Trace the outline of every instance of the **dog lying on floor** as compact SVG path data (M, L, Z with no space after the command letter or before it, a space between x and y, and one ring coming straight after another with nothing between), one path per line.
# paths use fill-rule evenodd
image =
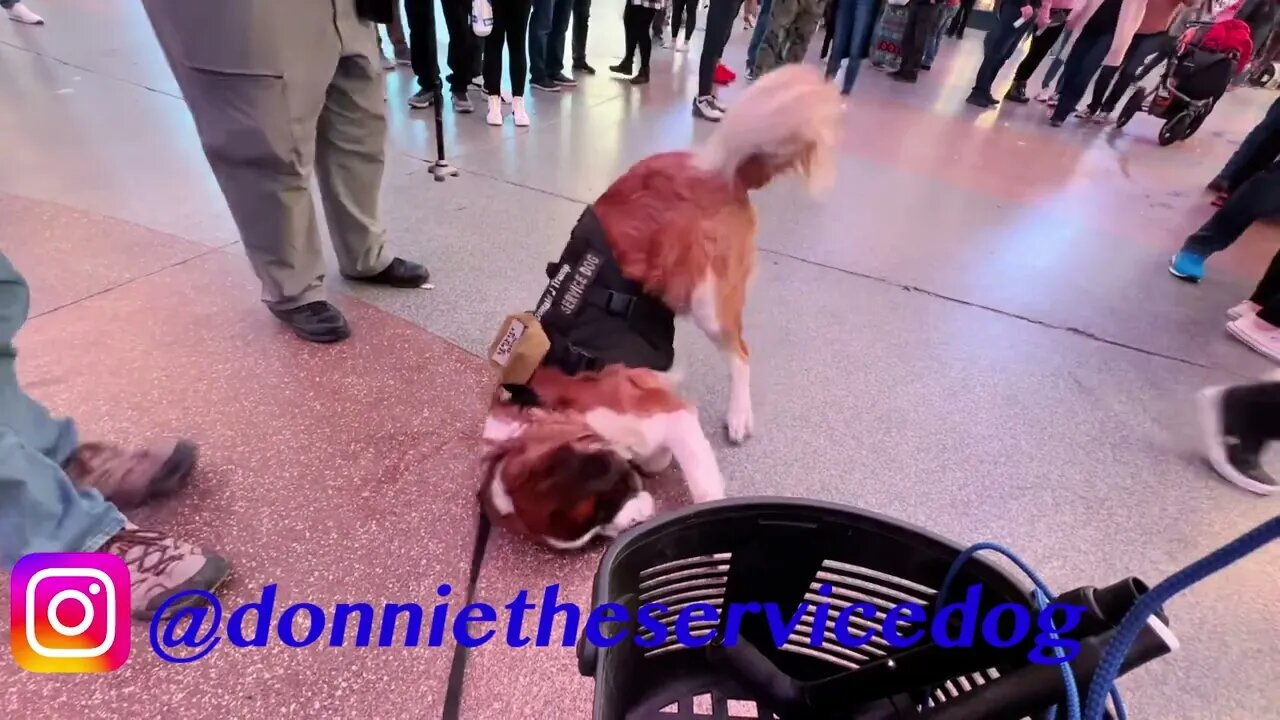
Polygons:
M612 536L654 515L655 502L643 488L642 476L662 471L675 460L696 503L725 497L724 481L694 406L676 393L668 374L674 361L674 317L687 315L723 353L729 366L730 398L725 422L730 441L741 444L753 431L748 348L743 337L743 308L755 265L757 218L748 194L786 173L799 172L815 189L829 180L841 106L838 94L812 67L791 64L765 75L748 88L708 140L692 152L663 152L636 163L584 211L559 261L547 266L548 284L534 312L508 318L491 354L505 374L483 430L489 448L479 500L491 522L557 549L576 549L598 535Z

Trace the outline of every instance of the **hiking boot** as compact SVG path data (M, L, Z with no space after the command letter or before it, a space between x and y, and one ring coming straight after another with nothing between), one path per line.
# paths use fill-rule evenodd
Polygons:
M1005 99L1020 104L1027 104L1030 100L1026 93L1026 81L1015 81L1006 93Z
M197 448L193 443L182 441L169 441L141 449L125 449L112 444L92 442L80 444L64 465L65 472L78 488L98 490L106 499L119 507L127 509L173 494L186 486L197 459Z
M350 330L345 318L339 309L325 301L316 301L293 308L285 309L271 309L272 314L287 325L300 337L311 342L328 343L344 340L350 336Z
M225 558L157 531L143 530L128 522L125 528L106 542L100 551L115 555L124 561L130 573L131 584L130 599L133 619L149 621L163 608L162 618L172 615L175 611L202 603L202 598L193 594L165 606L166 601L172 596L191 590L211 592L227 578L230 566Z

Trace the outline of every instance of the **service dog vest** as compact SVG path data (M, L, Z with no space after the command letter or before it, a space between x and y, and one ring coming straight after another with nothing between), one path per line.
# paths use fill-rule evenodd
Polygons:
M550 348L541 365L555 367L570 375L586 371L596 371L613 364L664 371L670 370L674 362L675 315L662 300L645 293L641 284L625 277L605 237L604 228L589 205L575 226L559 260L547 265L546 271L549 281L534 311L550 341Z

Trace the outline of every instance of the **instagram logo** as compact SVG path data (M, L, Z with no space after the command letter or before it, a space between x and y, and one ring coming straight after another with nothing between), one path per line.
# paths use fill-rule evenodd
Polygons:
M119 668L127 659L130 646L130 582L128 570L120 558L105 553L43 553L26 555L14 566L11 576L11 639L14 658L20 667L31 672L79 673L108 672Z

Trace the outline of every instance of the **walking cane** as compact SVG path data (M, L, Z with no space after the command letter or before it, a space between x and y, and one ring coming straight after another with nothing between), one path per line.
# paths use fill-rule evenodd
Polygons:
M444 182L449 177L458 175L458 169L450 165L446 159L443 132L443 110L444 98L442 90L442 83L438 82L433 92L433 103L436 149L437 158L432 164L430 171L437 182ZM433 64L438 65L437 33L433 31L428 37L430 50L429 57L435 59ZM428 17L435 18L434 0L426 0ZM435 23L433 19L432 26L434 31ZM439 78L439 70L436 77Z

